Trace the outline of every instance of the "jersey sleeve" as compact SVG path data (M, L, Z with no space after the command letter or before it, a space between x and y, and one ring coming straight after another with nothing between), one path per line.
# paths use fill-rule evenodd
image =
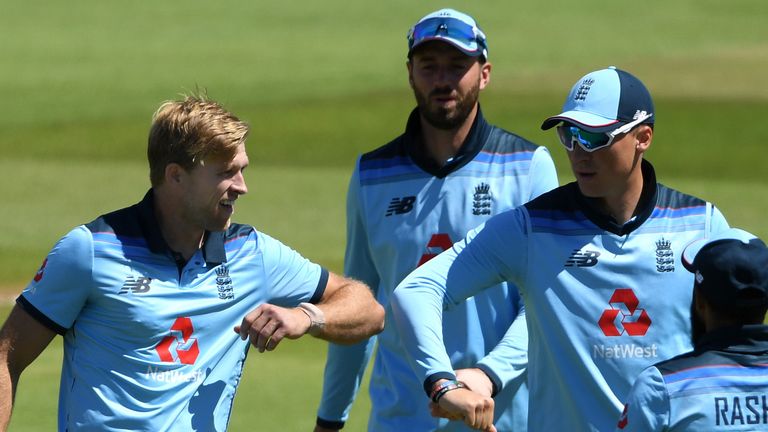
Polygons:
M526 376L524 373L528 364L528 333L524 307L520 304L518 314L502 339L484 358L479 361L477 366L487 374L494 383L495 394L507 385L515 382L525 380Z
M328 348L321 399L317 415L319 424L326 427L340 429L348 419L350 410L358 392L368 363L375 345L375 338L371 338L353 345L342 345L329 343Z
M666 430L669 425L670 406L669 397L661 374L656 367L651 366L642 371L636 380L627 398L623 412L618 421L616 431L620 432L639 431L659 431Z
M403 347L414 370L424 381L426 389L434 379L455 376L443 343L442 326L442 310L459 303L485 289L506 280L514 283L523 279L527 265L527 255L524 208L520 207L491 218L483 225L469 232L466 238L418 268L403 280L395 289L392 300L393 317L402 339Z
M334 428L340 428L348 418L351 407L355 399L367 365L372 354L375 343L375 336L362 342L347 346L329 343L325 368L321 400L317 415L319 425ZM360 190L359 173L359 159L351 178L348 190L346 207L347 219L347 241L344 265L344 271L346 276L362 281L372 288L375 296L379 283L379 276L369 252L367 230L363 211L364 207Z
M530 183L529 188L530 192L529 201L559 186L557 173L555 165L550 153L546 147L540 146L535 151L531 161L530 173L528 178Z
M364 282L376 292L379 284L379 276L371 255L368 240L368 233L364 210L363 196L360 189L359 170L359 159L357 166L351 177L348 189L346 205L346 245L344 263L344 274L349 277Z
M261 247L264 261L264 266L270 290L270 302L277 305L291 307L303 302L318 303L322 297L328 281L328 274L327 270L303 257L299 253L275 239L263 233L259 233Z
M65 333L73 324L87 300L92 288L93 240L90 231L82 225L71 231L59 240L47 256L33 279L18 298L17 303L40 322L59 334Z

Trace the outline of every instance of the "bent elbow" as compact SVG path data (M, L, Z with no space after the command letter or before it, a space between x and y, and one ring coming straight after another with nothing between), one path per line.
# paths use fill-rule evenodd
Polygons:
M372 333L371 335L379 334L384 330L385 322L385 311L382 305L377 302L375 309L372 313L373 320Z

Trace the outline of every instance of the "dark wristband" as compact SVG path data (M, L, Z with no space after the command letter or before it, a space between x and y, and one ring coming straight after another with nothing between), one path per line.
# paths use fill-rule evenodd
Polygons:
M328 429L340 430L344 428L345 422L343 421L335 421L327 420L317 417L316 421L316 425Z

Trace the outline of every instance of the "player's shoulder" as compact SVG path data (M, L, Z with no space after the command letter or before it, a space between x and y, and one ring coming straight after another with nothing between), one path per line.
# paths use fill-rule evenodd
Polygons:
M483 147L483 151L487 152L502 153L533 153L541 146L517 134L495 125L488 124L489 132Z
M139 220L139 203L131 206L110 212L99 216L83 226L94 235L113 235L116 237L125 239L130 238L143 238L145 235Z
M661 183L657 183L657 198L656 203L657 207L664 208L678 209L702 207L706 206L707 201L698 197L680 191L669 187Z
M558 187L542 194L523 205L530 212L554 211L565 212L573 212L579 209L577 202L574 198L578 194L577 183L573 182Z
M232 222L229 226L224 233L224 239L225 243L229 243L233 242L244 241L247 239L257 239L261 233L255 229L252 225Z
M379 166L383 163L390 161L401 159L409 157L407 151L404 141L404 136L400 135L389 142L371 151L364 153L360 156L360 161L361 169L366 168Z

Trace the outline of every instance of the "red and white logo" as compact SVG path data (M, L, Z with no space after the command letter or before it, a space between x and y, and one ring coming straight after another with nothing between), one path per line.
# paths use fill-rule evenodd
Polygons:
M191 337L194 330L191 319L187 317L178 317L170 330L171 335L164 337L161 341L155 348L162 362L176 363L177 361L183 364L194 364L199 354L198 340Z
M425 263L451 247L453 243L449 235L444 233L433 234L427 245L428 252L422 255L418 263L417 267Z
M627 425L628 423L628 419L627 414L629 406L630 405L626 404L621 415L619 420L617 424L618 429L624 429Z
M644 336L652 322L647 312L643 309L639 308L639 302L633 290L628 288L621 288L615 290L609 301L610 307L603 312L598 322L598 324L606 336L619 336L625 333L631 336Z
M47 264L48 260L47 258L46 258L37 272L33 279L34 279L35 282L39 282L43 277L44 273L44 270Z

